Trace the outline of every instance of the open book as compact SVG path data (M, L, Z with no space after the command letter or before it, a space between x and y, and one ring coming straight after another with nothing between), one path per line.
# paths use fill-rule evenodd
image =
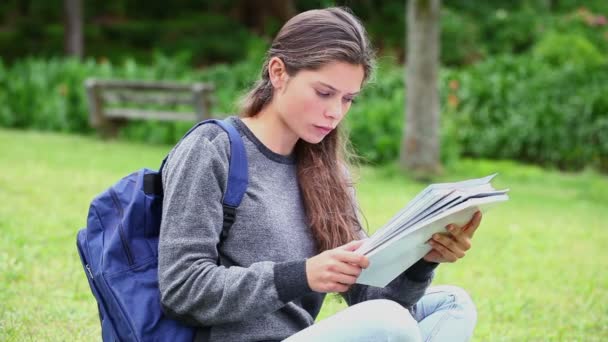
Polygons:
M508 200L507 190L495 190L489 182L497 175L495 174L482 178L468 180L460 182L433 184L423 190L386 224L373 234L356 252L368 256L371 265L358 276L357 283L380 287L384 287L410 266L422 258L432 249L427 242L435 233L448 231L444 228L451 223L461 226L469 222L476 211L484 212L491 206L496 203Z

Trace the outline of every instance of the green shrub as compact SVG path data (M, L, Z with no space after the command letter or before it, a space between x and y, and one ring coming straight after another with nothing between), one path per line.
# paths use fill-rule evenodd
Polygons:
M557 67L568 65L572 65L576 67L587 66L594 66L606 63L607 59L591 42L582 35L574 34L563 34L552 32L545 35L536 45L533 50L533 56L550 64Z
M462 71L444 70L441 74L441 157L445 164L460 155L504 159L514 159L576 171L590 164L608 172L608 99L605 95L608 91L608 69L598 66L579 69L573 68L558 69L540 61L527 57L506 56L491 59ZM368 161L380 163L397 158L403 129L404 98L403 69L385 64L380 70L377 83L371 85L364 92L359 104L354 105L347 119L353 143L359 153Z
M108 62L98 63L91 59L81 62L74 59L66 59L54 58L47 60L31 58L21 60L8 67L0 60L0 103L0 126L26 129L49 130L79 133L92 133L88 120L88 107L84 85L85 79L89 77L104 79L116 78L121 79L156 80L183 82L206 81L211 82L217 87L213 112L227 114L234 113L239 96L253 82L258 72L259 63L241 63L233 66L219 65L204 71L192 69L188 64L189 55L183 54L171 58L156 52L152 66L142 65L129 58L119 65ZM174 143L192 123L164 123L135 121L127 124L120 132L121 136L128 139L159 143Z
M441 29L441 36L440 40L441 48L441 61L443 65L454 66L470 64L482 58L483 53L481 49L482 45L480 38L479 28L475 21L468 16L452 10L446 7L441 10L441 17L440 21Z
M589 66L578 68L556 68L532 58L504 56L481 63L463 72L454 72L450 77L460 85L457 94L460 104L451 113L459 128L458 132L463 154L480 157L516 159L573 170L577 170L591 164L601 167L608 157L608 148L606 150L608 110L606 97L608 81L608 69L602 66Z
M608 69L603 65L558 68L536 58L504 56L487 60L463 70L444 69L440 74L441 116L441 157L445 164L461 155L488 158L514 159L575 170L592 164L608 172L608 96ZM92 60L81 62L71 59L24 59L8 67L0 61L0 123L4 127L27 128L89 134L93 132L88 123L88 110L83 82L87 77L179 81L183 82L210 81L216 86L216 101L211 112L220 116L238 113L237 101L259 76L261 57L233 65L219 65L203 70L193 70L187 65L188 55L169 57L156 53L153 65L141 65L130 59L121 64L99 63ZM404 68L383 59L375 80L366 87L345 120L356 152L370 163L384 163L397 159L404 125ZM174 143L192 123L135 122L128 123L120 132L122 138L155 143Z
M365 162L380 163L395 159L399 152L399 145L404 118L404 102L403 69L390 65L382 65L379 69L376 81L369 84L362 92L360 97L352 106L346 118L346 122L350 135L350 140L358 155L362 157Z

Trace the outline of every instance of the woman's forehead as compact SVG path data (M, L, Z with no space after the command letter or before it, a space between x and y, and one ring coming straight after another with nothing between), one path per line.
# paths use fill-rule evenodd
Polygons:
M364 78L364 70L363 66L344 62L333 62L327 64L316 70L304 70L299 73L310 82L315 82L323 86L329 87L338 92L353 94L359 92Z

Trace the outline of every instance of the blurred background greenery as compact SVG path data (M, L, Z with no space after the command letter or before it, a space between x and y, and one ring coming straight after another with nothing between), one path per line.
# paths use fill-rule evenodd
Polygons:
M441 155L444 165L464 156L498 159L512 159L567 170L578 170L589 167L608 172L608 2L601 0L584 1L564 0L468 1L444 1L441 12ZM16 128L91 134L83 80L89 77L153 80L212 81L217 89L214 113L235 113L237 100L258 76L263 54L288 13L268 10L271 2L179 0L168 4L162 1L114 0L84 3L84 59L65 58L63 9L54 2L39 0L7 0L0 3L0 126ZM380 55L377 76L347 117L355 150L369 163L382 164L397 159L404 122L405 0L356 1L299 0L286 2L288 10L296 12L329 5L348 5L364 22ZM119 134L126 139L160 143L174 143L191 123L130 122Z

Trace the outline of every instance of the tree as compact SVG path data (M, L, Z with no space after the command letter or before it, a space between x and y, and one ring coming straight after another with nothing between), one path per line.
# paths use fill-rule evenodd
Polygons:
M83 33L82 3L82 0L64 0L65 22L64 26L65 48L66 54L80 58L82 58L84 52Z
M440 50L439 36L440 0L409 0L407 7L407 43L405 76L406 80L406 102L405 125L400 154L400 163L402 168L411 171L416 175L430 175L439 173L441 169L440 158L440 143L439 139L440 117L438 86L439 54Z

